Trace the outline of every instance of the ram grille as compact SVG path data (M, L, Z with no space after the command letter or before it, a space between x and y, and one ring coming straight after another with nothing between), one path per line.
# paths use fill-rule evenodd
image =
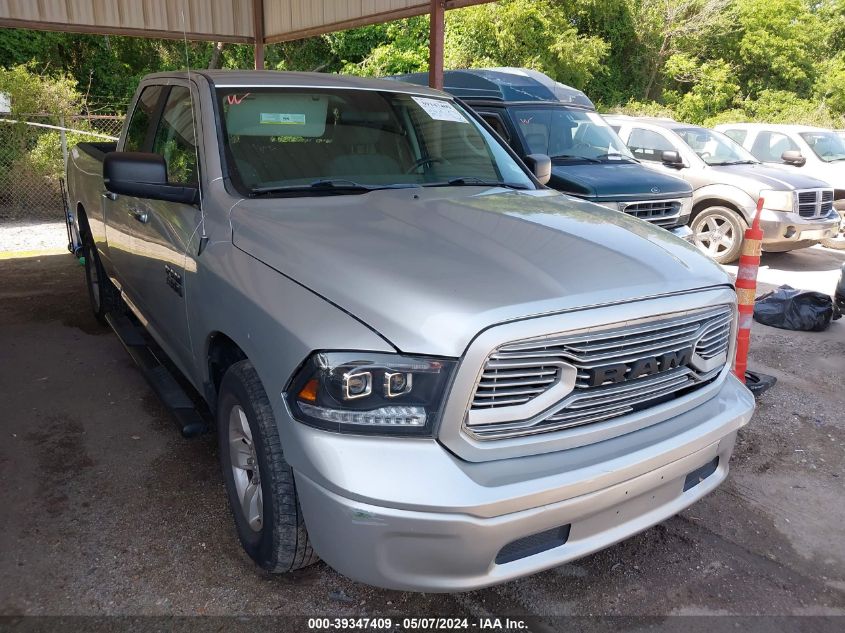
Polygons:
M653 319L539 340L518 342L501 346L488 356L475 390L466 429L475 438L484 440L508 438L554 431L622 416L686 394L714 380L727 363L734 309L731 305ZM564 381L567 371L574 377L574 387L558 401L534 417L521 417L519 408ZM500 421L473 424L472 412L496 409L513 413Z

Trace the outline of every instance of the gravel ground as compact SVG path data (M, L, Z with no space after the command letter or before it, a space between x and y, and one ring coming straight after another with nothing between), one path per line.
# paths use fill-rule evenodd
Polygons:
M0 482L0 615L257 615L567 615L666 616L672 614L845 615L845 389L845 319L823 333L795 333L754 325L751 367L778 377L779 383L761 399L753 421L741 431L730 477L716 492L674 518L606 550L562 567L489 589L454 595L413 594L375 589L340 576L322 563L289 576L270 576L258 570L238 547L226 505L213 436L184 441L112 333L99 327L88 311L81 267L68 255L0 261ZM845 258L845 253L815 249L792 254L764 257L767 279L831 291L827 277ZM820 620L801 620L804 631L821 630ZM640 624L615 623L617 629L640 630Z
M0 253L18 251L28 252L39 251L66 251L68 242L66 227L64 222L8 222L0 224Z

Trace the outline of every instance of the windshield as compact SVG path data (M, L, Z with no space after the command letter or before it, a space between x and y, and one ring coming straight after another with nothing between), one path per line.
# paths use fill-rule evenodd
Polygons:
M811 132L803 132L799 134L807 143L816 155L823 161L829 162L845 160L845 138L831 131L815 131Z
M308 190L306 194L363 192L380 188L483 184L501 184L517 188L535 188L531 179L499 142L459 106L450 100L398 93L366 90L303 88L218 89L228 167L235 186L245 194L273 194L291 190Z
M600 115L594 112L551 106L544 107L525 107L513 108L512 114L528 154L536 153L548 155L557 162L581 161L586 162L631 161L635 160L626 146Z
M727 136L719 132L702 128L685 128L673 130L705 163L711 166L745 164L755 164L759 162L753 155Z

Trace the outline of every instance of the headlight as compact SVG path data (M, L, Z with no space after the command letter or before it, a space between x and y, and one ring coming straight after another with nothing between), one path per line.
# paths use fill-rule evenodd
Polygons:
M761 190L759 196L764 198L764 208L780 211L791 212L795 212L795 193L792 191L766 190Z
M301 422L325 429L339 432L414 435L431 435L440 414L448 382L456 361L422 357L402 356L393 354L345 351L341 352L315 352L305 362L289 383L284 395L294 417Z
M691 213L692 209L692 197L680 199L681 204L679 216L679 224L686 224Z

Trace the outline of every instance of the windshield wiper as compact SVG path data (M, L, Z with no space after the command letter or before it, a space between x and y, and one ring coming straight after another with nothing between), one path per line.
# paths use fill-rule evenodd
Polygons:
M421 186L428 187L463 186L478 186L499 187L520 190L529 189L525 186L520 184L493 180L486 180L476 177L468 176L455 178L445 182L426 183Z
M417 185L407 184L385 185L367 185L346 179L321 179L307 184L297 185L283 185L255 187L250 190L251 196L257 196L265 194L282 193L315 192L338 193L364 193L380 189L413 187Z
M758 164L758 161L754 160L739 160L735 161L727 161L712 163L709 165L714 166L728 166L748 164Z
M551 156L550 157L551 160L581 160L592 163L599 163L603 162L595 158L576 155L564 154L560 154Z

